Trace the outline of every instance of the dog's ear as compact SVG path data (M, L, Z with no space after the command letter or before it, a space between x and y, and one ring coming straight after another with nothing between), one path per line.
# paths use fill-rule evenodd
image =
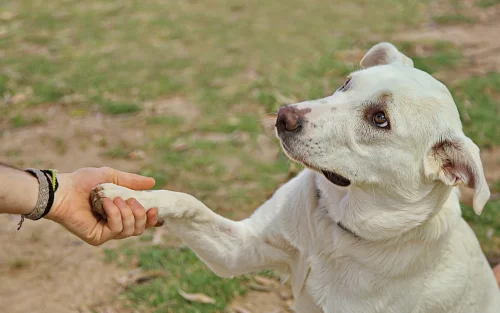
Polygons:
M484 175L479 149L475 143L469 138L463 135L449 139L446 139L439 142L432 147L427 157L424 165L426 176L432 179L441 180L444 184L452 186L463 184L470 188L474 188L473 207L476 214L480 215L484 206L489 199L490 195L490 191Z
M386 42L382 42L377 44L370 49L365 55L360 62L361 68L366 68L374 66L394 63L398 63L413 67L413 61L402 53L398 51L396 47L390 43Z

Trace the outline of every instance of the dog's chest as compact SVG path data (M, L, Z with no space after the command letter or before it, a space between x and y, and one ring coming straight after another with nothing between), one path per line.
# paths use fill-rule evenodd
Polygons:
M382 275L376 274L347 258L334 260L330 257L314 256L309 259L310 271L306 281L304 290L325 313L350 312L376 313L381 312L388 313L395 312L399 313L410 312L408 308L416 307L416 297L407 297L413 292L408 287L408 282L399 282L392 279L390 280Z
M315 227L312 231L311 242L302 248L309 271L305 281L303 291L306 299L311 299L323 313L345 313L352 312L375 313L381 312L386 313L396 312L400 313L411 312L407 309L415 306L417 298L409 296L416 291L408 288L412 285L407 281L401 281L394 279L403 269L383 257L390 251L384 251L382 247L374 247L366 244L339 227L327 215L326 210L318 206L313 217ZM297 310L297 313L309 313L310 310Z

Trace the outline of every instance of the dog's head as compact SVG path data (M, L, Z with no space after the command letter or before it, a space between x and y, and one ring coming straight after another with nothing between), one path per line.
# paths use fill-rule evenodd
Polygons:
M410 202L420 200L425 197L424 193L438 186L452 186L462 183L475 189L473 206L476 213L480 214L490 194L484 175L478 148L463 132L458 110L450 93L444 85L430 75L414 67L411 59L401 53L391 43L379 43L370 49L360 62L361 69L348 76L344 84L332 95L322 99L302 102L280 108L276 122L276 133L286 154L291 158L321 173L333 184L341 188L366 188L381 187L394 193L394 197Z

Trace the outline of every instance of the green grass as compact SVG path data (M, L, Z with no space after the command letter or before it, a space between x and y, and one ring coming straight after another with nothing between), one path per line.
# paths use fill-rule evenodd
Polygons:
M0 41L0 48L3 52L1 81L8 79L10 88L14 91L28 86L34 90L33 103L56 102L65 94L79 93L91 98L102 97L109 92L125 99L144 100L153 99L167 94L186 93L195 101L226 108L235 103L244 103L253 100L247 89L253 82L245 73L251 68L272 81L282 76L291 76L301 64L320 58L324 54L352 45L350 38L359 38L363 30L350 26L357 22L367 22L365 16L370 16L372 33L392 31L397 24L415 25L419 20L417 12L424 8L424 4L418 2L400 3L393 0L383 0L376 3L358 0L352 6L337 6L325 1L302 2L298 1L285 5L263 1L248 3L235 11L225 0L212 0L208 13L205 4L192 2L136 1L125 3L105 3L96 0L69 4L64 0L58 0L45 4L28 0L22 0L4 4L4 10L15 13L15 18L4 23L11 35ZM289 18L298 14L297 9L315 18ZM107 109L113 114L131 111L127 109ZM340 37L331 32L336 29L345 29L345 33ZM311 29L315 32L314 41L310 36ZM259 61L252 65L251 58ZM379 23L383 19L392 23ZM21 54L24 61L18 62Z
M119 158L123 159L128 157L130 153L130 151L125 145L121 144L114 147L106 152L105 155L111 158Z
M149 125L167 125L170 127L178 127L182 125L184 123L184 119L180 117L174 116L152 116L147 119L148 126Z
M479 7L486 8L500 4L500 0L480 0L476 2Z
M149 307L151 312L166 313L194 313L203 312L210 313L223 312L230 300L235 297L244 294L247 290L244 284L250 278L246 276L230 279L219 278L210 271L206 267L191 250L182 248L139 247L125 255L119 255L128 249L106 250L107 261L116 262L120 259L127 259L131 255L138 255L139 267L145 271L164 271L165 277L156 278L147 283L132 286L126 291L126 295L133 307L139 308L143 306ZM206 304L186 301L179 293L179 289L189 293L202 293L216 300L216 304ZM121 264L126 265L127 261Z
M23 115L19 113L14 116L10 119L10 125L14 128L18 128L30 126L40 124L42 124L46 122L45 118L41 116L37 116L29 118L24 117Z
M442 70L450 69L458 65L462 57L460 49L450 42L442 41L438 41L426 42L420 41L418 42L402 42L398 43L398 48L413 60L415 67L428 73L433 74ZM425 55L420 55L416 53L417 44L420 48L420 49L425 51Z
M500 73L490 73L482 77L471 77L459 83L451 89L462 117L465 133L481 146L488 146L500 144L500 137L498 129L498 122L500 119L500 108L498 105L500 98Z
M145 176L152 177L155 179L155 184L154 189L164 189L169 179L169 173L165 171L160 169L156 169L152 167L148 168L144 168L140 173L140 174Z
M479 216L475 214L472 208L466 205L463 205L462 212L463 216L473 229L477 236L486 255L491 255L498 256L500 252L498 248L500 244L499 237L500 239L500 203L499 199L494 201L489 201L484 208L483 213Z
M453 24L465 24L463 23L470 24L477 22L476 18L472 18L472 17L461 14L444 14L446 15L437 16L432 19L438 24L448 25Z
M222 120L221 123L215 123L212 121L207 121L207 123L199 127L201 131L212 132L227 133L231 133L237 131L252 133L257 133L263 130L261 125L259 116L244 115L240 115L232 120Z
M129 114L138 112L142 109L139 105L132 103L122 102L118 102L104 101L106 102L102 103L103 111L106 113L115 115L122 114Z
M7 75L0 75L0 96L3 96L8 90L7 84L9 79Z

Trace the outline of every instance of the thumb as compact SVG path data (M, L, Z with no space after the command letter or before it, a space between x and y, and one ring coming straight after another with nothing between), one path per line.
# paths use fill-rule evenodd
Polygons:
M136 174L119 171L111 168L102 168L106 175L106 178L109 182L132 189L137 190L147 190L152 188L155 184L155 180L151 177L147 177Z

